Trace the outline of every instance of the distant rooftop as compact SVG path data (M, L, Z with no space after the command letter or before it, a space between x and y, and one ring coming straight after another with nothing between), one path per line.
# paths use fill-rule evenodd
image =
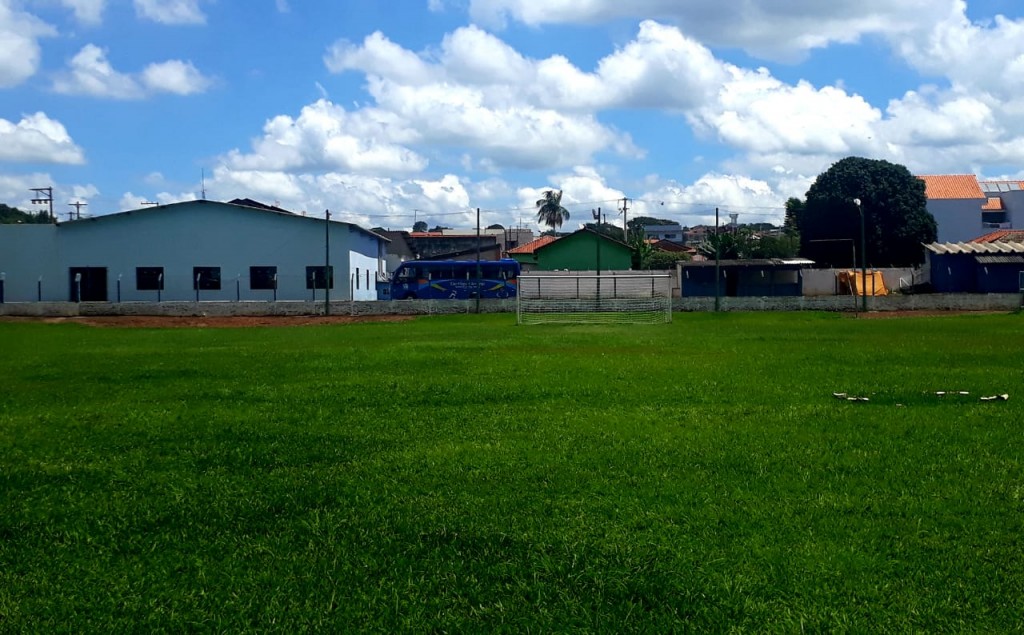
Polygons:
M922 175L917 177L926 183L926 197L931 200L946 199L987 199L975 175Z

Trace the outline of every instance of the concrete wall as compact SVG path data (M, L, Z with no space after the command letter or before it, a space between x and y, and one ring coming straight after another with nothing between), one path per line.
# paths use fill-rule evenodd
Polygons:
M837 294L836 275L838 271L845 271L849 269L803 269L803 296L824 296ZM871 268L870 271L881 271L886 287L891 291L898 291L901 287L901 278L910 286L927 281L926 268Z
M74 303L58 302L0 304L0 316L61 316L65 317L110 315L181 316L257 316L320 315L324 313L324 303L298 302L179 302ZM923 294L902 296L868 297L868 311L1013 311L1022 308L1024 301L1021 294ZM404 300L367 302L335 301L331 302L331 313L335 315L415 315L473 313L476 309L476 300ZM819 296L821 297L721 298L721 311L806 311L853 312L860 308L860 298L849 296ZM673 301L673 311L714 311L715 298L680 298ZM516 300L503 300L480 300L480 308L482 313L515 313Z

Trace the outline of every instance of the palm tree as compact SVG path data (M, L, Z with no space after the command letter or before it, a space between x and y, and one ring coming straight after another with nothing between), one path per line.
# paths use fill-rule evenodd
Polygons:
M544 193L544 197L536 202L537 212L537 222L546 225L553 230L560 228L564 221L570 219L570 214L568 210L561 205L562 191L549 190Z

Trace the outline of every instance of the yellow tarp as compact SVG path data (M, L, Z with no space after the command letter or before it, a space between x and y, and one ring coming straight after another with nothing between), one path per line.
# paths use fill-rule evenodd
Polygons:
M847 294L864 295L865 288L867 296L884 296L889 294L881 272L868 270L865 278L861 271L840 271L836 273L840 294Z

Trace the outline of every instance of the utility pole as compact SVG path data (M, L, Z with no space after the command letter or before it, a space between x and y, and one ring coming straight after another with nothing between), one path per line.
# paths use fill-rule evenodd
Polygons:
M861 257L862 281L862 312L867 313L867 292L866 288L867 284L866 275L866 259L865 222L861 199L857 198L853 202L857 207L860 218Z
M330 275L330 214L329 210L325 210L325 268L323 277L325 285L325 316L330 316L330 289L333 276Z
M715 264L715 310L717 313L720 309L720 247L719 224L719 208L715 207Z
M480 209L479 206L476 210L476 294L476 314L480 313L481 277L481 266L480 262L481 244Z
M81 220L81 213L80 211L82 207L85 207L89 204L78 201L80 202L69 203L69 207L70 206L75 208L75 216L76 220Z
M625 197L622 200L622 206L621 210L623 217L623 230L624 242L629 243L628 232L627 214L628 210L628 205L629 199Z
M30 190L36 193L37 197L30 200L34 204L48 204L48 212L51 223L56 223L57 220L54 214L53 205L53 189L51 185L50 187L40 188L30 188Z

